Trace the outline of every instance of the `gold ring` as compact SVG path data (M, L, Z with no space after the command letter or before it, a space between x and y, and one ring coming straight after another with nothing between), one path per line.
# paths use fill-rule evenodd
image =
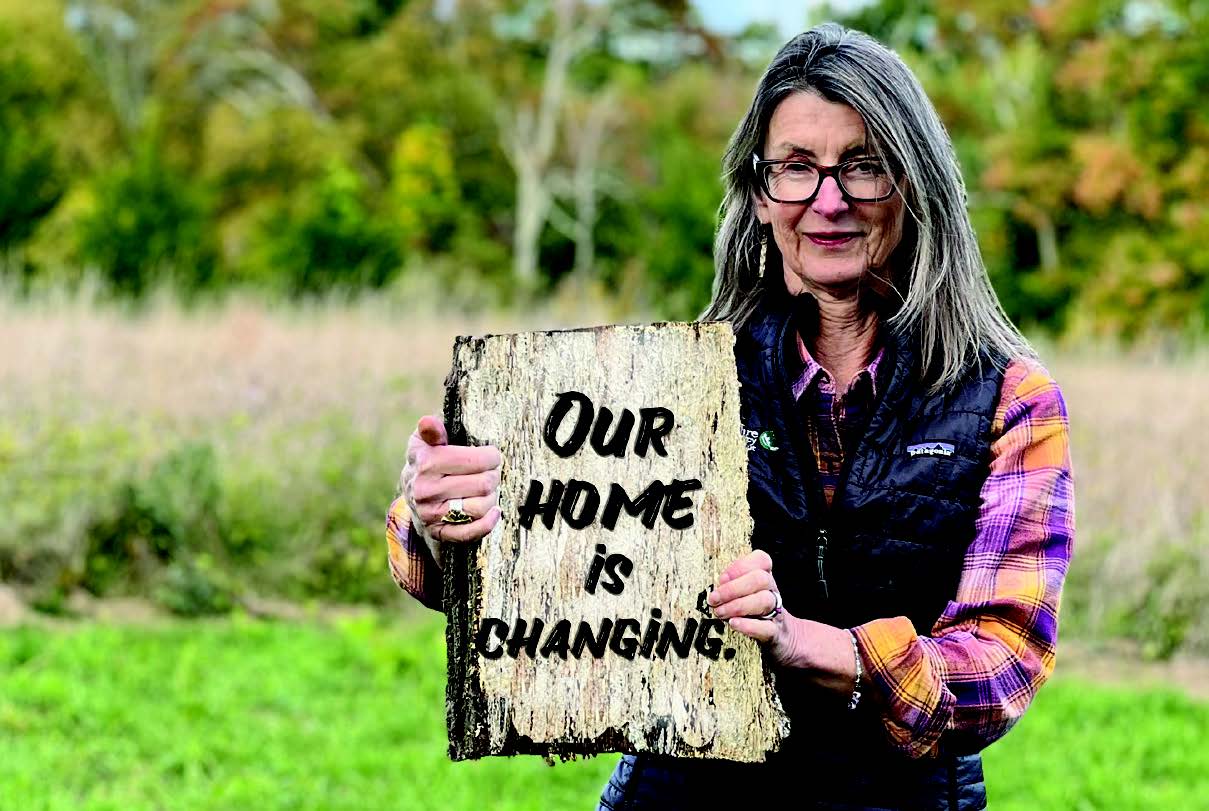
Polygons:
M475 518L463 510L463 498L453 498L448 501L449 508L445 514L440 519L442 523L449 524L463 524L472 522Z

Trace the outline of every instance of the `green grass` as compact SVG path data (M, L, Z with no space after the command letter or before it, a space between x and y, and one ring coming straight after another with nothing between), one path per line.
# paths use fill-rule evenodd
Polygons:
M59 630L24 628L0 632L0 809L98 811L237 809L311 809L338 810L591 808L616 756L550 766L530 757L451 764L445 754L442 623L434 616L406 624L357 619L330 626L269 624L240 619L139 628L82 624ZM985 756L993 809L1209 809L1209 708L1169 693L1106 688L1059 680L1045 689L1026 718Z

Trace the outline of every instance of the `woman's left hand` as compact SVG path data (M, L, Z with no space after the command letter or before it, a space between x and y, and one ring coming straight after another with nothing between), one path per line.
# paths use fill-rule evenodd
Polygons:
M706 597L716 617L726 620L731 628L766 645L776 662L784 666L805 669L817 684L841 694L852 689L855 667L849 632L843 629L796 617L783 608L773 618L761 619L776 607L778 588L772 573L772 560L764 550L756 550L732 562L721 575L718 587Z
M782 607L776 616L766 619L759 618L775 609L779 602L779 590L772 572L772 559L764 550L757 550L736 560L721 574L717 588L707 596L707 601L716 617L726 620L734 630L768 645L777 663L794 667L798 646L798 620Z

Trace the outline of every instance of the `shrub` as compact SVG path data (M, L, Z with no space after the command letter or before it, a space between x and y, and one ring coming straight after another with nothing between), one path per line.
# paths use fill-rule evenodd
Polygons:
M264 223L264 262L275 271L286 291L293 295L321 292L335 288L381 287L398 269L402 256L392 230L373 218L362 200L363 182L357 174L342 163L333 162L314 187L295 196L293 200L277 207Z
M210 235L212 231L207 200L203 189L165 163L155 144L144 144L132 158L96 178L94 210L82 218L79 227L79 252L84 261L96 265L118 292L139 295L154 282L169 277L185 290L195 290L208 283L213 273L216 254Z

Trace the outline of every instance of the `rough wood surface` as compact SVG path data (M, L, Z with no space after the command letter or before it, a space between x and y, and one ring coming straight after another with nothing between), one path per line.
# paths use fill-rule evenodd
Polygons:
M740 429L738 387L733 356L733 333L729 324L703 323L615 327L457 339L446 394L446 417L452 443L496 445L502 451L501 521L482 543L443 545L449 664L447 717L452 759L523 753L567 756L619 750L761 762L788 735L788 725L758 645L713 620L720 646L733 652L713 659L698 653L623 657L610 650L599 658L581 648L581 656L504 655L490 660L475 650L475 635L485 618L544 620L547 632L561 619L598 628L604 619L636 618L645 632L654 610L681 629L689 618L706 623L697 599L729 562L750 550L746 457ZM538 519L526 530L517 515L534 478L546 485L575 478L593 483L601 492L601 510L612 482L619 483L633 499L653 481L699 479L702 486L690 495L695 522L687 529L673 529L661 518L651 530L623 510L612 532L595 523L578 531L559 518L550 530ZM589 395L596 409L610 408L616 426L623 409L663 406L672 410L676 423L664 441L667 455L634 453L635 429L621 458L600 455L587 443L568 459L556 455L542 439L543 427L559 394L571 390ZM584 586L599 543L635 564L620 595ZM571 416L559 436L570 434Z

